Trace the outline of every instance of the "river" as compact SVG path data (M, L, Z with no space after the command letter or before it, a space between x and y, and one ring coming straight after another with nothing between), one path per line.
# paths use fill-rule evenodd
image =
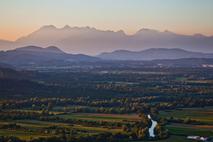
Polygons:
M149 133L150 137L155 137L154 130L157 125L157 121L154 121L151 116L152 115L148 115L148 118L151 120L152 124L150 128L149 129Z

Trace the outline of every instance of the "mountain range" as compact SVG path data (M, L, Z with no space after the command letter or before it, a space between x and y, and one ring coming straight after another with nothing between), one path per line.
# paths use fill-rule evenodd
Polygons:
M0 60L1 64L6 64L14 66L32 65L49 64L56 64L60 63L60 64L64 63L79 62L91 62L99 60L98 58L85 55L81 54L69 54L64 52L58 48L54 46L50 46L46 48L39 47L35 46L25 46L27 47L23 47L12 50L5 51L1 51L0 54Z
M135 51L119 50L112 52L107 53L103 53L97 56L98 57L105 60L137 60L135 61L144 60L155 60L170 59L174 59L193 58L213 58L213 52L212 54L208 53L194 52L188 51L181 49L173 48L175 49L157 48L151 48L153 49L149 49L141 51Z
M20 47L32 45L36 46L45 47L51 46L53 45L58 47L62 50L68 53L78 53L90 55L95 55L99 54L103 52L111 52L117 50L124 50L139 51L152 48L178 48L182 49L196 52L213 53L213 36L205 36L201 34L189 35L183 35L175 33L168 31L161 32L156 30L150 29L142 29L132 35L128 35L121 31L113 32L115 31L104 31L89 27L75 27L65 26L62 28L57 28L52 25L48 25L42 27L39 29L24 37L19 38L15 41L0 40L0 49L7 50L15 49L16 47Z
M54 46L50 46L45 48L36 46L27 46L25 47L17 48L13 50L4 51L0 51L0 67L19 68L19 67L23 68L28 67L45 67L49 66L54 67L66 67L78 65L76 66L82 66L89 63L89 66L94 64L99 66L100 65L107 62L110 64L117 61L141 61L147 64L148 63L144 61L149 61L148 64L151 63L151 65L160 64L164 59L163 64L177 62L175 61L166 61L169 60L176 60L179 65L181 61L185 62L187 60L178 60L181 59L190 59L189 62L192 63L197 61L201 62L199 65L203 65L201 63L211 63L212 60L205 60L208 59L213 59L213 54L208 53L194 52L188 51L181 49L154 48L141 51L137 51L119 50L112 52L102 53L97 56L90 56L82 54L73 54L67 53L63 51L59 48Z

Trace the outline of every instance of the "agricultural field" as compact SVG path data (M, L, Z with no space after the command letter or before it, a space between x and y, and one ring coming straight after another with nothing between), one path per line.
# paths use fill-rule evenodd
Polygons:
M59 115L60 117L68 119L80 119L84 120L99 121L109 121L116 122L114 121L118 122L133 121L138 120L140 119L138 115L134 114L106 114L98 113L100 114L96 113L70 113L72 114Z
M177 124L169 124L171 125L167 125L166 127L169 131L171 134L178 135L182 135L186 136L190 135L205 136L213 136L213 129L212 129L213 127L209 128L202 127L204 128L199 128L199 127L195 125L191 125Z
M204 124L211 125L213 125L213 107L205 107L203 108L187 108L172 110L164 111L160 111L160 116L164 118L169 118L171 117L179 119L189 119L194 120L200 122Z
M33 138L47 138L53 136L57 136L57 133L55 131L49 132L47 130L54 127L59 128L71 129L77 131L78 135L93 135L104 132L118 133L123 131L121 127L115 128L104 127L88 126L83 125L79 124L72 124L64 122L52 122L48 121L30 120L19 120L11 121L0 121L0 126L4 125L11 124L15 123L18 127L13 129L4 129L0 128L0 135L9 136L14 136L22 140L30 140ZM200 108L187 108L168 111L160 111L160 117L166 118L171 116L179 118L189 118L198 120L202 120L202 122L209 123L209 125L205 124L199 125L188 124L174 123L169 123L164 127L169 130L170 136L163 140L154 140L157 142L169 142L173 139L173 142L193 142L190 140L186 140L186 136L190 135L209 136L213 136L213 128L211 119L206 117L199 114L211 114L212 110L212 107L207 107L205 111ZM63 114L60 112L54 113L54 111L50 113L58 117L65 119L89 121L100 122L121 122L121 123L138 121L141 118L136 114L115 114L93 113L75 113ZM20 111L26 112L26 109L20 110L15 111ZM30 109L29 112L33 112ZM147 141L142 141L145 142Z
M4 126L14 124L17 126L13 128L0 128L0 136L13 136L17 137L22 140L28 140L38 138L56 136L60 136L60 134L57 134L56 129L58 129L62 128L75 130L79 135L96 134L103 132L109 132L114 133L121 132L122 130L118 128L110 129L111 128L97 127L80 125L76 124L77 125L73 125L66 123L62 123L52 122L33 120L19 120L15 121L8 121L0 122L0 126ZM49 132L47 131L50 129L52 128L57 128Z
M169 122L165 127L167 128L171 135L179 137L182 136L186 137L191 135L192 136L199 136L212 137L213 135L213 108L211 107L206 107L202 108L187 108L172 110L166 111L162 111L161 110L160 115L162 118L166 118ZM190 120L191 121L186 121L186 120ZM173 122L173 121L177 121L178 122ZM183 122L181 121L179 120L183 120ZM172 120L171 118L172 116Z

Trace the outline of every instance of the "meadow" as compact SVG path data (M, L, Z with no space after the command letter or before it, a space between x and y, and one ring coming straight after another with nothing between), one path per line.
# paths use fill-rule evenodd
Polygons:
M160 112L160 116L164 118L175 117L173 118L184 119L189 119L197 121L202 123L205 124L213 125L213 107L205 107L201 108L185 108L173 110L161 111Z
M162 111L159 114L161 118L171 118L172 116L172 121L180 119L185 120L192 120L193 123L192 124L184 123L178 123L170 122L165 126L168 130L172 136L181 137L186 137L191 135L192 136L196 135L197 136L201 136L212 137L213 135L213 108L211 107L205 107L203 108L185 108L172 110ZM180 140L183 141L189 141L187 140Z
M70 113L72 114L59 115L60 117L68 119L80 119L84 120L101 121L109 121L116 122L114 121L118 122L133 121L138 120L140 119L138 115L134 114L111 114L95 113Z

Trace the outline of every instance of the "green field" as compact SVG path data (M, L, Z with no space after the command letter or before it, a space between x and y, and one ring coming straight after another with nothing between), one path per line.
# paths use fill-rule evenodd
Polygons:
M48 137L54 136L56 134L49 134L51 133L46 134L41 131L43 129L48 128L54 126L60 127L82 131L81 135L92 134L98 133L101 132L111 132L113 133L122 131L119 128L113 129L102 127L92 127L80 125L72 125L65 123L60 123L43 121L31 120L17 120L15 121L2 121L1 120L0 125L10 124L11 123L15 123L19 126L21 127L21 128L13 130L14 129L0 129L0 136L14 136L19 138L20 139L25 140L29 140L33 138ZM25 129L22 129L23 128Z
M83 120L100 121L114 121L118 122L127 121L131 121L138 120L139 118L139 116L134 114L106 114L90 113L70 113L72 114L60 115L59 115L60 117L68 119L79 119Z
M65 123L61 123L49 122L43 121L27 120L23 120L19 121L16 121L18 125L28 128L32 128L36 129L48 127L55 126L67 128L71 128L80 130L95 131L102 132L100 131L105 131L116 132L121 130L119 129L112 129L100 127L91 127L79 125L72 125Z
M164 118L168 118L172 117L176 119L181 119L183 120L189 118L192 120L196 120L197 121L202 123L200 124L192 124L174 123L169 123L166 127L169 131L169 133L173 136L186 138L186 136L191 135L203 136L212 137L213 135L213 108L211 107L208 107L204 108L187 108L174 110L166 111L162 111L160 112L160 116ZM180 142L184 141L182 142L188 141L183 139L184 140L179 140Z
M187 108L175 110L167 111L162 111L160 112L160 116L164 118L168 118L170 117L182 119L191 118L189 119L195 120L201 122L205 124L208 124L213 125L213 107L207 107L205 108Z
M47 129L54 126L59 127L76 130L80 132L78 135L97 134L95 133L105 132L109 132L113 133L120 132L123 130L120 128L114 128L102 127L90 126L74 124L64 123L44 121L32 120L11 120L3 121L4 120L0 121L0 125L3 126L9 124L14 123L19 126L20 126L20 128L10 129L1 129L0 127L0 136L14 136L19 138L20 139L25 140L29 140L33 138L46 137L50 137L55 135L49 133L47 134L43 133L44 129ZM55 113L54 117L55 116L58 116L66 119L70 119L94 121L102 121L113 122L132 121L137 120L139 119L138 115L132 114L118 115L120 114L108 114L88 113L74 113L63 115L59 113ZM22 111L28 111L26 110L19 110Z
M178 135L182 135L186 136L191 135L206 136L213 136L213 131L212 129L208 129L202 128L203 129L197 128L196 127L192 125L187 125L189 126L178 124L179 125L175 124L170 124L172 125L167 125L166 127L169 131L171 134Z
M166 118L172 117L182 119L189 118L193 120L196 120L203 123L202 125L187 124L177 123L170 123L163 127L169 130L170 135L168 139L155 141L158 142L193 142L185 138L189 135L209 136L213 136L213 118L212 107L207 108L188 108L166 111L161 111L159 114L161 117ZM3 125L12 123L16 123L21 128L13 129L0 129L0 136L14 136L19 138L23 140L29 140L33 138L46 137L57 136L57 134L49 133L44 133L44 130L49 128L55 126L60 128L61 127L78 131L78 135L90 135L99 133L104 132L112 132L110 133L122 132L122 128L114 128L102 127L90 126L74 124L54 122L41 121L35 120L16 120L12 121L0 121L0 125ZM139 120L139 116L135 114L114 114L92 113L75 113L63 114L63 116L60 112L56 112L54 116L56 116L67 119L85 120L90 121L98 121L117 122L121 122L126 123L124 122L130 121L128 122ZM26 111L28 110L23 110ZM147 141L142 141L145 142Z

